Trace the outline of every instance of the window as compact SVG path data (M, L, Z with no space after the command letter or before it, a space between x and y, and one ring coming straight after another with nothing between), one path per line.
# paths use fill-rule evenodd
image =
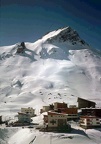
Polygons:
M52 123L52 125L56 124L56 121L55 120L51 120L50 123Z
M87 119L87 121L90 121L90 119Z
M97 124L100 124L100 122L97 122Z

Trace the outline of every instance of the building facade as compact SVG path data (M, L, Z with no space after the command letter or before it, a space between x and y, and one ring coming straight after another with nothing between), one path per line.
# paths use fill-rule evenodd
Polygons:
M48 112L48 115L44 115L44 126L45 126L47 131L55 131L53 130L63 132L65 131L66 132L71 130L71 126L67 123L67 116L65 114L53 112Z
M78 108L77 107L73 108L60 108L56 111L63 114L66 114L67 116L68 121L70 119L77 119L78 117Z
M43 106L43 107L44 108L40 109L40 113L47 112L51 110L54 110L54 106L55 105L51 104L47 106Z
M82 108L81 111L81 115L90 115L95 116L101 118L101 108Z
M64 114L57 113L53 112L48 112L48 127L55 127L66 126L67 124L67 116Z
M50 106L43 106L43 107L40 111L40 113L47 112L50 110Z
M21 108L21 112L24 113L25 113L31 116L31 117L35 116L35 109L34 109L30 107L26 108Z
M99 127L101 126L100 123L100 119L94 116L84 116L80 117L80 126L84 128L88 128Z
M25 113L19 112L18 115L18 122L23 123L30 123L31 121L31 119L29 115Z
M56 109L63 108L67 108L67 104L63 102L64 103L55 102L54 105L54 111Z

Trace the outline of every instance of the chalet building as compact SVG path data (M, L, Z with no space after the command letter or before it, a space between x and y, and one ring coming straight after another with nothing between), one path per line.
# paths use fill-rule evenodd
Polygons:
M66 127L67 121L67 116L64 114L52 112L48 112L48 127L53 127L64 126L65 125Z
M79 110L81 108L87 108L85 107L90 108L92 108L90 107L95 108L96 103L85 99L79 98L78 99L78 106Z
M67 104L63 102L64 103L55 102L54 105L54 111L56 109L63 108L67 108Z
M53 104L51 109L50 106L43 106L43 110L42 108L41 112L47 112L51 110L51 112L61 113L62 114L66 114L68 120L71 119L77 119L78 117L78 108L74 105L68 108L66 103L63 103L55 102L54 105Z
M34 109L30 107L26 108L21 108L21 112L29 115L32 117L36 116L35 115L35 109Z
M81 113L82 117L84 115L90 115L95 116L101 118L101 108L83 108L81 109Z
M0 124L2 124L2 116L0 116Z
M68 108L66 103L60 103L56 102L55 104L54 102L54 111L60 113L68 115L67 116L68 121L70 119L77 119L78 117L78 107L77 109L76 105L72 105L71 108L69 105L69 108Z
M48 115L44 115L44 123L47 129L48 130L52 130L52 131L56 130L63 131L67 130L71 127L67 124L67 115L60 113L52 112L48 112Z
M80 117L80 126L84 128L90 128L97 127L101 127L100 120L100 119L95 116L84 116Z
M19 112L18 113L18 122L21 123L30 123L31 121L30 115L25 113Z

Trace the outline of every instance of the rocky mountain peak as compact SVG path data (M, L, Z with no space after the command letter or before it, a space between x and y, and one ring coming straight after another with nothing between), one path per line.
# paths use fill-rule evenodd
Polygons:
M78 33L69 26L69 27L62 28L55 31L54 30L54 34L51 34L51 32L46 35L49 36L49 35L50 33L50 37L48 37L48 38L47 41L51 43L52 42L58 41L59 42L65 42L69 41L72 42L73 45L77 43L78 42L82 44L85 44L85 41L81 39Z

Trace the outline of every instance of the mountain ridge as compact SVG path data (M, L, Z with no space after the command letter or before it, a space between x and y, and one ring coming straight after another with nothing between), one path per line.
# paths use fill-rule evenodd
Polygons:
M95 101L99 106L101 103L101 95L100 97L101 89L100 91L101 83L101 57L97 50L93 50L86 42L82 43L81 40L82 40L77 33L69 27L66 27L49 33L40 39L33 43L25 42L25 49L19 53L17 51L18 48L21 48L21 42L14 45L5 47L1 47L0 56L0 67L1 65L0 74L0 94L1 92L0 101L0 113L6 113L6 112L10 113L9 110L14 114L23 106L31 106L37 109L35 113L38 113L40 108L44 105L58 101L62 102L64 101L70 104L77 104L77 97L80 97ZM69 34L76 34L77 39L72 39L70 35L69 36L67 31L69 31ZM60 36L65 33L66 31L65 41L64 38ZM74 45L73 42L77 42Z

